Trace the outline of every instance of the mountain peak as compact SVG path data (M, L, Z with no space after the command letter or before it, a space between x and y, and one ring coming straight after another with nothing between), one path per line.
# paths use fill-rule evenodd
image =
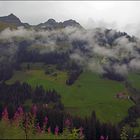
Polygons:
M49 20L44 23L42 23L38 25L37 26L41 28L47 29L51 29L64 28L70 26L75 27L82 28L82 27L79 23L74 20L70 19L63 22L56 22L54 19L50 18L51 19L47 19Z
M56 23L56 21L55 20L51 18L52 19L50 19L46 22L51 24L52 23Z
M64 21L65 22L73 23L77 23L75 20L71 19Z
M51 18L46 21L46 22L38 24L37 27L38 29L38 27L42 29L51 29L49 30L63 28L70 26L75 27L82 28L82 27L79 23L72 19L67 20L63 22L58 22L54 20L56 19ZM12 13L7 16L0 17L0 22L4 22L10 24L17 25L15 26L20 26L29 27L30 25L26 23L22 23L19 18Z
M81 27L81 25L77 22L74 20L70 19L63 22L63 23L65 27L68 26Z
M0 17L0 21L3 22L4 22L16 25L17 26L23 25L22 24L19 18L17 17L12 13L10 15L6 16Z
M9 17L17 17L12 13L7 16Z

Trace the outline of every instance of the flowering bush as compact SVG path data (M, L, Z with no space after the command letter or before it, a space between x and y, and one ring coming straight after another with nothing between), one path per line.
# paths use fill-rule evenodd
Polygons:
M7 108L5 107L2 113L2 120L6 122L8 122L9 121Z
M62 134L59 131L59 126L56 125L55 129L54 130L54 135L51 130L51 126L48 126L48 118L46 115L43 122L42 124L43 124L42 128L39 122L37 122L36 118L37 110L37 106L35 105L33 105L31 109L31 112L26 113L24 112L22 107L18 107L17 111L14 114L13 118L11 119L9 119L8 112L7 108L5 107L2 113L2 119L0 123L0 139L12 139L10 138L17 139L35 139L33 138L42 139L83 139L84 137L83 132L83 128L81 127L78 129L75 128L71 129L70 130L71 121L68 119L65 120L65 127Z

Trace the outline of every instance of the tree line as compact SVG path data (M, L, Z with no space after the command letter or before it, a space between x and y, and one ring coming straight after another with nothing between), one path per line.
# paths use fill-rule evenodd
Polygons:
M42 86L36 86L34 90L29 84L25 83L16 82L13 84L9 85L4 82L1 82L0 85L0 112L2 112L3 107L7 106L7 107L9 111L11 116L12 116L13 113L18 106L25 106L25 107L27 111L30 107L30 103L29 105L26 105L26 101L31 101L31 104L35 104L46 105L50 103L51 103L51 107L57 109L63 110L64 108L63 104L61 102L61 98L59 94L54 90L49 90L45 91Z

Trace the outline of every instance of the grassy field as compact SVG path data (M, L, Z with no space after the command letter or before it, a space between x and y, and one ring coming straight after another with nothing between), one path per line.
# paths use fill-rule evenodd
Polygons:
M131 82L132 86L135 88L140 89L140 73L130 73L128 76L128 81Z
M65 83L67 76L67 72L57 71L57 76L47 75L46 75L42 69L30 70L16 71L13 77L9 80L6 82L10 84L18 80L23 82L25 81L32 85L34 87L37 85L42 85L47 89L54 89L58 91L61 94L62 100L66 108L66 110L70 112L71 114L84 116L88 115L95 109L97 117L102 121L105 122L109 121L113 123L117 123L118 122L127 115L127 111L129 107L133 105L133 104L130 100L126 99L118 99L114 96L119 92L121 92L126 90L123 84L115 81L104 79L103 79L98 75L94 73L90 72L86 72L82 73L78 80L76 81L74 85L68 87Z

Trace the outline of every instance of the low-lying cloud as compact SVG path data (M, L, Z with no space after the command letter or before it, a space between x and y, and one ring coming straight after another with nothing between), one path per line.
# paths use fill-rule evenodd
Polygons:
M140 53L139 49L140 49L139 41L133 41L126 35L121 35L117 37L115 37L117 32L114 30L110 30L106 35L106 30L103 28L97 29L97 28L90 30L80 29L72 27L67 27L63 29L57 30L47 31L49 30L41 30L37 31L34 29L28 29L28 30L22 27L20 27L15 30L12 30L8 28L0 32L0 40L5 40L10 42L14 42L15 39L22 39L29 40L33 41L32 46L36 46L40 47L40 53L43 53L57 51L63 49L67 50L71 49L74 50L70 54L70 58L76 62L84 68L100 73L104 73L105 71L104 67L108 68L109 69L113 69L115 73L118 73L122 75L126 75L129 71L136 71L140 70ZM72 43L77 40L77 44L80 44L80 47L75 47ZM64 43L64 42L69 45L65 45L61 46L61 45L57 43L61 41ZM109 43L108 39L113 39L112 43ZM81 50L84 46L85 51ZM13 48L12 46L11 49Z

